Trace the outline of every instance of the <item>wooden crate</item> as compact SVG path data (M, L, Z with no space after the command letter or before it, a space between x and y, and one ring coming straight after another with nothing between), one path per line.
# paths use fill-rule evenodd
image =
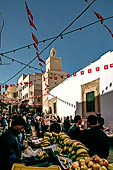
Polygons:
M53 165L49 167L40 167L26 166L22 165L24 164L19 164L15 163L15 165L14 163L11 170L61 170L61 168L59 166L55 165Z

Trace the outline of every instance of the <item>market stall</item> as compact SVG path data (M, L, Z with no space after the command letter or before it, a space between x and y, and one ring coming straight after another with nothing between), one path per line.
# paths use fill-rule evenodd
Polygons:
M38 167L48 167L56 165L57 166L64 170L66 169L73 170L87 170L85 169L92 170L113 170L113 163L108 162L108 160L101 158L97 155L90 157L88 153L88 148L86 148L86 146L79 141L75 140L71 140L68 135L62 132L58 134L53 132L45 132L44 134L44 138L38 139L30 138L28 139L28 143L32 145L34 149L33 149L29 146L22 156L25 161L27 166Z

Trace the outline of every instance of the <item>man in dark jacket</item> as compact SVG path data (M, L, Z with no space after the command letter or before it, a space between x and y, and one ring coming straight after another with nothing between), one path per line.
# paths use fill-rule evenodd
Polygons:
M106 134L100 129L97 123L97 116L95 115L91 115L89 116L88 116L87 120L87 124L89 128L90 129L85 130L85 132L83 142L89 149L89 154L90 156L97 155L101 157L102 158L108 159L107 158L109 154L109 151L110 147L108 138Z
M60 133L61 130L60 123L59 124L56 118L53 120L53 123L51 123L50 128L50 132Z
M71 139L75 139L81 141L81 133L82 133L80 129L79 125L81 125L82 120L80 115L76 115L74 119L74 125L71 127L70 128L67 134L68 134L68 135Z
M21 150L18 140L18 133L22 131L26 124L23 118L21 117L15 117L14 121L12 123L12 127L7 129L1 136L0 139L0 166L3 167L4 170L11 170L11 168L14 162L15 163L22 163L21 158Z

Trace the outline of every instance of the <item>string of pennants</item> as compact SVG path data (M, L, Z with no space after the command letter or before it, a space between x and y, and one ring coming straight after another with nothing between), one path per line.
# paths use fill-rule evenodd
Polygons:
M37 38L33 32L32 33L32 38L35 43L34 42L34 47L36 51L36 54L39 61L39 64L41 68L41 73L42 71L44 81L46 81L46 79L44 75L43 66L44 63L45 65L45 61L41 58L39 54L38 45L39 43ZM25 0L25 5L27 13L30 26L35 29L36 32L37 30L37 29L33 21L33 16L28 6L26 1ZM101 24L103 24L104 26L109 32L112 36L113 38L113 35L110 29L105 25L103 23L104 19L103 18L100 14L96 12L91 8L93 12L99 20L100 18L101 20ZM48 95L49 93L48 87L49 87L45 82L46 87L46 91ZM57 80L57 76L52 77L51 75L49 78L49 79L53 79L54 77L54 80ZM9 85L5 84L7 85L3 86L5 85L2 85L2 88L6 87L5 88L9 87ZM100 71L100 67L96 67L96 69L95 67L96 71ZM105 70L108 69L108 65L105 65L104 68ZM88 69L88 73L92 73L92 69ZM81 73L79 74L84 75L84 71L83 70L79 72ZM75 72L74 71L73 76L77 76L77 73ZM67 74L67 78L71 77L70 76L70 74ZM113 67L113 64L110 64L110 67ZM85 2L89 3L88 0L85 0ZM63 75L61 75L61 78L63 78ZM13 85L10 85L10 87L11 86Z
M108 26L104 24L104 19L102 15L96 12L94 12L96 11L92 9L94 8L90 7L92 11L97 18L101 20L101 24L103 24L104 28L107 29L107 30L110 34L112 37L113 39L113 34L109 27ZM89 4L88 0L84 0L85 2Z
M20 105L22 103L23 99L5 99L1 99L1 101L6 103L9 104L19 104ZM66 104L70 106L75 108L75 105L69 102L63 100L57 97L57 98L57 99ZM35 96L27 98L24 99L25 100L23 101L28 100L35 98L39 98L43 96L48 95L48 93L46 93L43 95ZM34 106L39 105L37 106L42 106L42 104L30 104L28 105ZM113 82L110 82L109 85L111 87ZM108 90L108 86L106 86L105 90ZM49 95L54 96L52 97L56 97L56 96L53 95L49 93ZM104 90L102 90L102 95L104 92Z
M40 57L39 53L38 46L39 43L37 38L36 37L33 33L32 31L32 39L33 39L35 43L34 42L34 47L36 51L37 59L38 57L40 68L41 66L41 71L43 76L44 82L45 80L46 81L46 79L44 75L43 66L44 63L45 65L45 61L41 58ZM37 30L37 29L33 22L33 15L32 15L30 10L29 9L27 4L25 0L25 4L27 13L30 26L34 28L36 32ZM113 38L113 33L111 31L108 27L107 25L103 24L103 21L104 23L104 18L98 13L94 11L92 7L90 7L93 12L96 16L97 18L101 20L101 25L102 23L105 29L106 28ZM46 83L47 82L45 82L45 86L46 86L45 91L46 89L47 94L49 94L49 90L48 89L49 87ZM96 69L95 67L96 71L100 71L100 67L96 67ZM108 65L105 65L104 68L105 70L108 69ZM88 69L88 73L92 73L92 69ZM83 75L84 75L84 71L80 71L80 74ZM77 76L77 73L75 72L74 71L73 76ZM71 77L70 76L70 74L67 74L67 78ZM85 0L85 2L89 4L88 0ZM56 77L55 75L54 80L57 80L57 76ZM110 64L110 67L113 67L113 64ZM54 77L51 77L53 76L49 77L51 79ZM61 78L63 77L62 75Z
M43 66L44 63L45 65L45 61L41 58L39 54L38 45L39 43L37 38L33 32L31 33L33 41L35 42L34 45L34 49L35 47L37 57L39 62L39 66L41 67L41 71L43 76L44 81L46 81L46 79L44 75ZM37 31L37 29L33 21L33 16L25 0L25 4L28 17L29 23L32 28L34 28L35 31ZM107 25L103 24L104 20L104 18L100 14L96 12L91 8L93 12L96 16L97 18L101 20L101 25L102 23L104 27L105 28L106 28L113 38L113 34L112 32L108 27ZM104 65L104 70L106 70L110 68L113 68L113 63L109 65ZM19 85L23 85L32 84L32 82L23 82L25 83L23 83L18 84L17 82L17 86ZM46 89L45 89L47 93L47 94L45 95L50 94L48 90L49 86L45 83L46 87ZM57 80L58 77L56 76L52 77L54 76L49 76L49 79L52 79ZM1 86L0 84L0 88L8 88L9 86L9 85L6 84L4 85ZM82 69L80 72L80 75L84 75L85 73L84 69L83 71ZM96 71L100 71L100 67L96 67L95 69ZM91 69L86 70L89 72L87 73L92 73L93 70ZM74 71L73 76L77 76L77 73L75 72ZM69 77L72 75L68 74L66 76L67 78L71 78ZM20 99L15 102L19 102L23 100L24 99ZM37 98L40 96L33 96L35 97L30 97L33 98ZM14 84L10 84L10 86L10 87L14 86ZM64 75L59 76L62 78L64 78ZM89 3L88 0L85 0L85 2ZM4 101L7 99L2 99L2 101ZM68 102L65 102L66 103L68 104ZM11 99L10 101L12 101ZM62 101L64 102L63 100Z
M32 31L32 38L34 42L34 44L33 44L36 51L37 57L39 61L39 65L42 67L43 67L42 63L45 64L45 61L40 57L39 52L38 45L39 43L37 38ZM29 9L27 4L25 0L25 4L27 13L30 26L34 28L36 32L37 30L37 29L33 22L33 15L31 13L30 9Z
M45 61L40 57L39 52L38 45L39 43L37 38L32 31L32 38L34 42L34 49L35 47L37 57L39 62L39 66L41 67L41 71L43 75L44 80L44 82L46 78L45 77L43 73L44 73L43 68L43 64L45 64ZM36 32L37 30L37 29L33 22L33 15L31 13L30 9L29 9L27 4L25 0L25 4L27 13L30 26L35 29ZM46 91L49 95L49 93L48 87L45 82L46 87Z
M35 99L36 98L40 98L45 95L46 94L43 95L35 96L23 99L7 99L5 98L0 100L3 102L7 103L8 104L12 103L13 104L20 104L24 101L26 101L30 100L34 98ZM41 105L43 104L38 104Z
M16 85L14 84L9 84L11 85L6 84L4 85L0 85L0 89L3 88L7 89L9 87L18 86L22 85L20 86L27 85L31 85L32 83L32 81L28 82L18 83Z
M2 85L0 85L0 89L3 88L7 89L9 87L17 86L32 85L33 83L31 80L30 82L26 82L14 84L6 85L8 84ZM61 79L65 78L66 75L66 78L70 78L72 76L70 74L64 75L57 75L53 73L52 73L51 72L51 76L47 77L50 79L52 79L57 80L60 76ZM104 70L109 70L107 69L113 68L113 63L105 65L104 65L103 69L104 67ZM86 72L90 74L93 73L94 70L90 68L91 69L86 70L88 71ZM97 72L101 71L101 68L99 67L95 67L95 71ZM84 75L86 71L82 70L80 71L80 75ZM77 76L77 72L75 72L72 74L75 78ZM45 82L46 88L45 90L47 90L49 87ZM45 75L44 77L42 74L44 81L46 81ZM53 77L52 74L55 75ZM44 72L43 73L44 75Z
M106 65L104 65L104 70L108 70L109 68L113 68L113 62L112 64ZM57 80L58 76L53 76L55 77L49 76L49 79L52 79ZM84 69L83 71L82 69L80 72L80 75L84 75L85 73ZM92 73L93 71L93 69L88 69L87 71L88 73ZM97 72L101 70L100 67L96 67L95 69ZM74 77L77 76L77 72L73 72L75 73L72 74ZM72 76L69 74L67 74L67 78L70 78ZM64 76L62 75L59 77L64 78Z
M29 101L30 99L37 98L41 98L39 97L45 96L48 94L46 93L43 95L35 96L27 98L23 99L25 100L21 99L1 99L1 101L6 103L7 104L15 104L22 105L20 104L24 101ZM70 103L70 102L65 101L57 97L57 99L64 103L65 104L69 105L70 106L75 108L75 105ZM35 106L38 105L36 106L41 106L44 104L27 104L25 105ZM49 93L49 95L53 96L54 98L55 96Z

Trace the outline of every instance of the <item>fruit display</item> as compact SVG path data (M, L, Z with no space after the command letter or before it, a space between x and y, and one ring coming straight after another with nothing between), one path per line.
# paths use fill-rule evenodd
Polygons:
M41 160L49 158L49 157L48 153L44 150L39 152L38 151L37 157Z
M50 145L58 143L57 142L58 134L53 132L45 132L44 135L44 137L42 141L41 142L41 147L49 146Z
M55 154L61 156L65 155L73 161L77 160L83 157L87 157L89 156L88 152L88 148L84 147L86 146L84 145L80 142L76 140L71 140L69 136L66 133L62 132L58 134L53 132L45 132L44 135L44 137L41 143L41 147L50 146L48 145L58 144L58 146L55 151Z
M110 165L109 163L106 159L102 158L101 158L97 155L95 155L92 157L89 156L88 152L88 148L83 144L79 141L75 140L71 140L69 136L65 133L64 132L60 132L59 134L52 132L45 132L44 137L41 143L41 146L47 146L55 144L57 144L57 146L54 152L61 160L62 161L65 166L66 164L66 169L71 170L113 170L113 166L112 162ZM72 160L72 162L68 167L68 162L66 158L63 158L64 156Z
M109 164L109 163L106 159L102 158L101 158L97 155L92 156L94 157L89 157L81 158L77 161L75 161L70 165L69 165L67 169L70 170L113 170L113 164Z
M109 170L113 170L113 163L110 163L108 166L108 168Z

